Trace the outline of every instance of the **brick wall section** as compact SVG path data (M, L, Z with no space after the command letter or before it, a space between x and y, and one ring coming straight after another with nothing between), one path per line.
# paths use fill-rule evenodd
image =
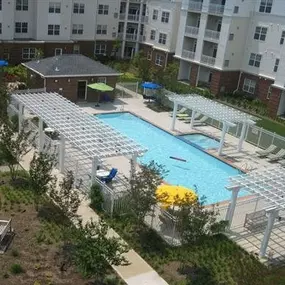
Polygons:
M224 72L221 72L220 85L219 89L220 91L222 86L223 87L224 85L224 92L232 92L237 89L238 80L239 80L240 71L228 71Z
M222 77L222 73L221 71L213 70L212 73L212 79L210 85L210 89L212 93L212 94L217 95L220 93L221 81Z
M281 98L281 94L282 92L281 90L276 88L272 88L271 93L271 95L268 102L269 113L271 117L276 117L278 110Z
M44 79L36 73L33 72L29 70L27 70L27 87L30 89L37 89L44 88Z
M199 65L192 63L191 66L190 76L189 81L190 79L190 85L194 87L196 87L196 85L198 74Z

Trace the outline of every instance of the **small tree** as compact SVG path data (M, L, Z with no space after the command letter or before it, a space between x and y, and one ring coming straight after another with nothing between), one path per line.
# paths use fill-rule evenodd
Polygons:
M131 177L128 190L128 202L130 213L137 221L137 225L142 225L144 221L145 216L150 212L155 204L157 204L157 200L156 191L158 186L162 183L163 179L167 172L162 165L156 164L153 160L149 164L141 165L140 170Z
M102 211L102 205L104 201L104 198L102 194L101 189L99 184L93 184L90 190L90 192L89 197L91 201L90 205L94 210L98 211Z
M1 78L3 76L0 76L0 120L1 125L5 122L9 121L8 120L7 107L8 109L9 99L10 99L9 96L8 91L3 78Z
M15 181L17 177L17 169L19 161L33 148L34 144L35 137L33 136L32 131L27 126L28 122L24 120L24 122L19 133L14 133L13 126L10 122L3 123L0 129L0 158L9 168L11 176L12 181Z
M173 215L176 217L177 225L177 229L180 235L182 243L187 245L191 245L196 242L202 237L204 237L208 235L212 235L224 232L227 225L227 221L218 221L217 217L219 213L213 209L205 208L205 197L201 197L200 202L198 199L194 201L186 198L185 201L179 203L179 210L173 211Z
M39 152L41 153L34 153L33 159L30 164L29 175L29 185L34 195L34 202L36 210L38 211L40 201L44 194L45 194L53 188L55 188L55 178L52 174L52 170L55 164L55 157L47 153Z
M81 222L76 229L72 229L70 233L71 251L70 250L71 257L78 269L84 276L89 277L96 278L97 281L102 281L106 275L110 266L115 265L117 266L127 264L127 259L122 255L128 251L128 247L119 238L113 237L107 237L107 235L109 228L102 219L98 223L93 221L88 222L83 226Z
M144 51L140 51L134 58L133 60L133 64L138 68L138 77L139 77L144 81L150 81L151 79L151 65L150 61L148 61L143 52Z
M80 204L80 200L78 191L74 186L74 178L73 173L72 171L68 171L66 175L63 179L59 186L59 190L52 186L50 193L50 196L59 207L60 209L66 217L72 221L76 220L78 218L77 211Z
M44 57L44 53L42 49L38 48L39 49L36 49L35 55L35 59L39 60L40 59Z

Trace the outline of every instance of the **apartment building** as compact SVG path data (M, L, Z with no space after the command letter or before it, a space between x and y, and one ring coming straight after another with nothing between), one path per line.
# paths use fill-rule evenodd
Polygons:
M243 91L254 97L258 97L268 105L272 116L285 114L285 94L284 90L285 82L285 56L284 42L285 38L285 1L271 0L257 0L253 1L235 0L183 0L180 17L178 37L175 56L180 62L179 79L189 81L192 86L208 86L214 94L225 92Z

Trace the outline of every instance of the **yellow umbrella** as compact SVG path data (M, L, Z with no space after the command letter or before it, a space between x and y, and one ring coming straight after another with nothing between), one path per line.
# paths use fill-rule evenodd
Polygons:
M158 200L162 203L163 207L167 208L173 205L178 205L178 206L186 202L193 202L197 200L197 195L194 190L192 190L182 186L170 185L160 185L157 189L156 194L158 198Z

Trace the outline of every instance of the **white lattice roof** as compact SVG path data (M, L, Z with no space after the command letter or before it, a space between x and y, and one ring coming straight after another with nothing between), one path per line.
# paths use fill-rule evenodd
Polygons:
M110 157L132 155L139 155L145 152L146 149L131 139L123 135L96 117L86 113L78 106L56 93L38 92L40 93L25 93L13 94L11 98L21 103L31 112L42 119L48 126L54 129L65 137L72 144L90 157L105 158Z
M268 167L253 171L249 173L232 177L230 178L230 182L227 188L229 189L240 188L248 191L253 194L256 194L264 198L269 202L270 206L275 207L279 209L281 208L285 209L285 168L278 166L274 166L272 167Z
M235 124L236 123L243 123L245 122L249 124L255 124L253 117L248 114L214 101L201 96L196 94L179 95L177 94L171 94L167 96L170 101L176 102L180 105L192 110L196 111L209 117L217 120L223 122L227 122Z

